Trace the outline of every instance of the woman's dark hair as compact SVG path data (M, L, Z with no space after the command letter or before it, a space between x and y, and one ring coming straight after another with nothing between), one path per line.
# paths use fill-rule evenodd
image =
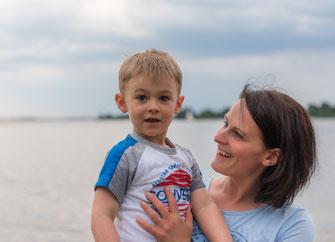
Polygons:
M252 117L262 133L264 143L267 149L280 148L280 154L277 164L269 167L264 171L260 178L260 187L255 198L255 202L265 203L277 208L285 206L292 203L297 194L309 181L316 168L316 143L314 130L309 116L305 109L296 101L287 95L275 90L256 90L251 88L249 83L244 88L240 95L241 105L245 103Z

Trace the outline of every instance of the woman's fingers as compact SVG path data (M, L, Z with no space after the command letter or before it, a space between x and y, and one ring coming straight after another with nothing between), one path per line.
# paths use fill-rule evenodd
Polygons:
M156 221L159 217L159 214L154 210L153 210L149 204L143 201L141 201L140 204L142 208L145 212L151 219L152 221Z
M179 210L178 205L173 194L171 189L167 186L164 189L164 190L168 203L169 210L168 212L166 205L165 205L160 201L157 198L154 194L148 192L147 194L146 192L146 196L148 199L155 207L161 215L162 217L167 216L169 215L169 211L170 211L171 214L179 214ZM153 221L157 221L157 217L153 217L147 212Z
M165 188L165 194L166 194L169 207L170 212L173 213L178 213L179 215L179 211L177 203L171 190L167 185Z
M158 199L155 195L149 192L148 192L145 194L148 199L154 206L163 218L169 215L169 212L165 205L160 201ZM153 218L151 217L152 220L155 221L159 218L158 217L156 214L156 217ZM153 209L152 211L154 211ZM157 212L156 213L157 215Z
M156 231L157 229L153 226L149 224L141 218L137 218L136 220L139 225L144 229L155 236L156 236L157 231Z
M187 225L192 227L193 229L193 216L191 212L191 206L190 206L187 208L185 220L185 224L187 224Z

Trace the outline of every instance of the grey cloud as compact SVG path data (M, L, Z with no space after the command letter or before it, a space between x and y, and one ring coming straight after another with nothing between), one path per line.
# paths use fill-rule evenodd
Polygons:
M92 115L110 110L117 112L112 97L117 90L117 70L125 55L153 47L169 51L182 65L185 79L184 92L187 97L184 105L194 106L199 110L208 106L219 107L232 104L244 82L252 75L265 75L272 72L279 78L303 80L308 84L308 89L301 88L300 92L306 96L305 102L322 99L308 92L314 80L318 78L321 69L326 72L319 81L324 86L331 85L329 81L335 73L331 70L322 69L328 62L332 63L335 55L324 54L335 50L335 2L330 0L316 1L224 1L214 0L202 1L198 0L170 1L122 1L122 6L116 6L121 1L77 1L71 0L54 2L34 0L25 1L17 0L5 0L0 3L0 71L0 89L10 91L13 95L0 96L0 103L17 103L7 114L19 115L22 110L13 108L24 102L27 112L48 114L48 108L43 108L42 103L54 107L55 114L88 114ZM295 59L297 63L289 62L298 69L296 73L287 66L282 64L284 59L292 60L292 53L304 57L316 59L316 63L298 65L300 58ZM234 65L238 68L225 69L215 65L216 58L219 66ZM299 85L288 85L282 81L278 82L295 91ZM209 85L203 93L204 80ZM321 93L327 93L329 101L333 98L326 90ZM92 11L87 4L95 4ZM1 109L0 116L7 113ZM247 59L254 56L263 58ZM101 8L104 12L99 16ZM278 58L278 53L284 53ZM147 6L154 7L154 11Z

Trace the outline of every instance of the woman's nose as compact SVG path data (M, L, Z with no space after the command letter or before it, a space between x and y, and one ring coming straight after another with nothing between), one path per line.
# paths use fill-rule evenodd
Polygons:
M227 143L226 135L227 131L226 127L224 126L222 126L217 132L217 133L214 138L214 141L218 143Z

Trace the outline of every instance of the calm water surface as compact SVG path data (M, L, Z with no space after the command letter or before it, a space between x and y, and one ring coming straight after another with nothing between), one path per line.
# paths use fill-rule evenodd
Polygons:
M128 121L69 121L67 122L0 122L0 215L0 241L13 242L93 241L90 229L90 216L93 194L93 189L107 151L118 141L131 131L131 127ZM297 198L296 203L308 209L314 220L316 231L315 241L335 241L335 195L334 191L335 177L335 120L313 120L317 134L320 167L309 187L301 196ZM216 149L213 139L217 129L223 124L220 120L186 122L182 121L174 121L169 131L169 137L174 141L190 149L197 160L205 177L215 177L220 176L210 169L210 163Z

